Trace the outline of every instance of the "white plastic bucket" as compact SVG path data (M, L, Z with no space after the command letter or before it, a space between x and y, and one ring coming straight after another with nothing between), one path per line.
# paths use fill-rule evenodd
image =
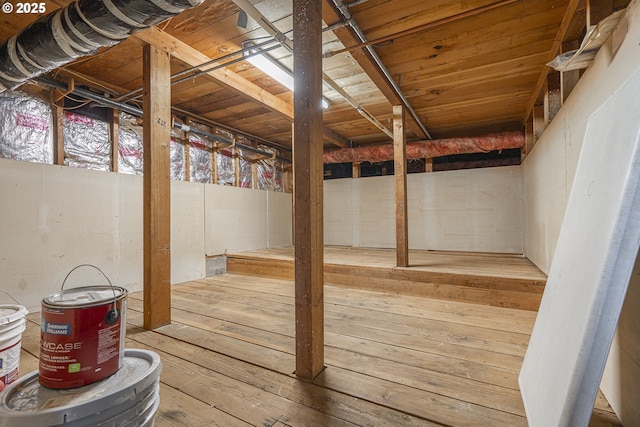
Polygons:
M18 305L3 305L0 305L0 380L7 385L17 380L19 372L19 366L21 346L21 337L26 328L26 316L28 312L24 306Z
M159 404L159 377L162 367L159 355L152 351L133 349L125 349L124 354L124 364L115 374L103 380L78 388L62 390L48 388L39 384L37 370L24 376L0 393L0 427L49 427L54 426L75 427L96 426L141 427L152 427Z

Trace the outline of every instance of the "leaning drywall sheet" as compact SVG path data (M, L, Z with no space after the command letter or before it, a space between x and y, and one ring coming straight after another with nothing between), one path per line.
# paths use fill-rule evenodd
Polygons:
M595 112L588 121L584 144L541 305L519 379L529 425L537 427L570 426L587 426L640 243L640 122L637 115L640 110L640 73L638 73Z

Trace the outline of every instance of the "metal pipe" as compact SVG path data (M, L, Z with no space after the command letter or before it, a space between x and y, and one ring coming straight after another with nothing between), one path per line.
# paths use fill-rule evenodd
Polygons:
M282 46L290 52L293 52L293 43L285 34L281 32L265 17L261 13L257 8L247 0L233 0L239 8L254 19L262 28L279 41ZM360 104L355 101L352 97L325 73L323 73L323 82L329 87L334 90L348 102L357 112L388 136L393 139L393 133L380 122Z
M291 152L291 148L265 139L256 135L248 133L244 131L219 123L206 118L176 107L172 107L172 110L184 115L196 119L204 124L208 124L210 125L219 127L230 132L244 135L252 139L263 142L263 143L276 149Z
M191 67L189 68L171 75L170 79L172 79L183 76L193 71L200 70L186 78L171 82L172 86L187 80L194 78L211 71L230 65L243 59L242 57L214 67L212 68L205 68L212 65L239 55L244 55L244 52L248 49L241 49L218 58L207 61L197 66ZM117 100L122 101L134 100L139 98L143 88L139 88L122 95L117 98ZM260 47L264 51L270 51L280 46L278 44L271 47L265 47L278 41L272 39L255 45L254 47Z
M348 3L347 6L348 7L350 8L366 2L369 0L355 0Z
M267 152L256 148L232 141L214 134L177 122L174 122L172 126L176 128L186 132L191 132L222 143L235 146L247 151L266 156L270 157L273 156L273 153ZM280 156L275 156L275 158L282 161L291 163L291 160L285 158Z
M128 104L123 103L113 99L107 98L84 89L75 87L71 93L83 98L89 100L106 107L117 109L138 117L142 117L143 113L142 109ZM66 91L68 90L67 85L63 83L43 75L34 78L33 80L42 85L52 88L60 89Z
M397 84L387 69L382 62L380 58L370 45L365 47L365 48L384 75L387 81L403 104L405 108L428 139L433 139L423 123L422 123ZM366 37L355 22L348 9L348 6L341 0L333 0L335 6L339 10L358 38L362 43L366 43Z

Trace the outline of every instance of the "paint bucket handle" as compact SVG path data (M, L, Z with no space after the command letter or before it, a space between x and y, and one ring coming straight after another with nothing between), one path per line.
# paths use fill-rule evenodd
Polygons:
M2 289L0 289L0 291L8 296L15 302L19 305L23 305L20 302L7 291Z
M92 264L80 264L75 267L69 271L65 277L62 283L61 287L61 291L64 290L64 286L69 276L76 270L81 267L90 267L95 269L102 274L109 284L112 290L114 296L113 305L113 309L107 313L107 323L111 324L116 322L120 316L120 313L118 312L116 303L117 301L117 297L115 289L112 283L108 277L101 269L96 266Z

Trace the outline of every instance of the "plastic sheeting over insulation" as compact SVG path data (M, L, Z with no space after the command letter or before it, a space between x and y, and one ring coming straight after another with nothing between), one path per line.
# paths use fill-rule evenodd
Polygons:
M186 180L185 146L185 145L177 140L185 140L184 133L183 132L172 127L170 142L170 175L173 180Z
M51 128L52 119L50 106L46 103L20 92L7 91L0 94L0 157L5 158L30 162L51 164L53 160L53 146Z
M138 123L138 119L125 113L120 113L119 117L118 138L118 149L119 153L118 160L118 172L137 175L142 175L143 171L143 129Z
M21 92L7 91L0 94L0 157L39 163L53 163L52 113L49 104ZM275 149L261 145L256 148L264 153L256 153L252 142L240 136L238 142L241 146L218 148L215 156L218 185L235 185L236 167L235 157L237 156L239 186L270 191L285 191L283 178L284 164L275 158L278 153ZM67 111L62 122L64 139L65 165L73 167L107 171L111 170L111 145L108 123ZM118 123L118 173L143 175L143 130L139 118L120 112ZM212 150L215 144L209 139L191 132L189 136L190 180L194 182L211 183L214 171ZM186 133L173 127L171 131L170 157L171 179L186 180L185 151ZM216 128L214 134L228 141L233 140L234 135L227 131ZM253 167L255 163L257 182L253 182ZM200 129L210 131L206 125L194 125Z
M212 182L212 156L211 151L212 143L206 138L191 132L189 132L189 139L190 182L208 183ZM209 130L203 126L195 124L191 126L208 132Z
M73 167L107 171L111 170L111 145L109 135L109 125L105 122L84 116L72 113L67 111L64 116L63 126L65 159L65 165Z

